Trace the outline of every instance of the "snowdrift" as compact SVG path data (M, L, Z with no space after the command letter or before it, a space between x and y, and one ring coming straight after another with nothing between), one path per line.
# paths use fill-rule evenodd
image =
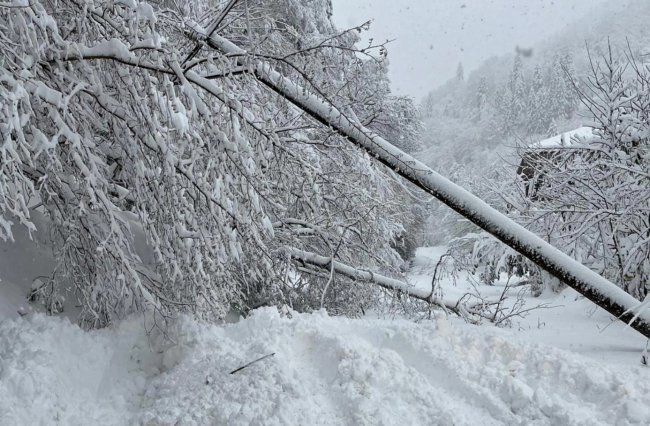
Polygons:
M280 315L275 308L265 308L234 324L210 325L183 318L174 323L165 336L157 329L147 334L145 330L152 326L141 317L130 319L109 330L85 332L67 320L36 314L0 322L0 425L38 424L97 425L141 424L145 425L272 424L335 425L415 424L464 425L532 424L541 425L572 424L579 425L650 424L648 369L640 366L607 366L577 354L519 340L511 331L452 324L443 318L417 324L403 320L329 318L325 313ZM276 354L233 374L229 372L270 352Z

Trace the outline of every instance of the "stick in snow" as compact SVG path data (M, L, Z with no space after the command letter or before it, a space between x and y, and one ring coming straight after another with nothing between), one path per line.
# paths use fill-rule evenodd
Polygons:
M246 368L255 363L275 355L275 353L271 353L266 355L252 361L230 372L229 374L234 374Z

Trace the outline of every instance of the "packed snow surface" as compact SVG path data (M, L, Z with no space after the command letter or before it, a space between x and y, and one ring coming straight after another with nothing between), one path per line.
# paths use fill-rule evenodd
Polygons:
M146 334L142 318L129 319L113 329L85 332L67 320L36 314L0 322L0 425L42 424L85 425L141 424L146 425L274 424L321 425L429 424L450 425L582 424L587 425L650 424L650 383L648 370L640 366L606 366L587 357L547 346L523 342L512 331L450 323L443 317L419 323L402 320L337 318L322 313L281 315L276 308L262 308L249 317L233 324L211 325L184 318L174 322L166 337L156 331ZM230 371L270 353L276 354L235 373Z

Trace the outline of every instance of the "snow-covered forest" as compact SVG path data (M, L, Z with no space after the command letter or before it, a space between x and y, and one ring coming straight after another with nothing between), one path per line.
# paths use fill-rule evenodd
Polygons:
M0 425L421 424L622 424L650 424L650 392L647 348L650 331L650 71L646 22L650 7L641 0L577 15L572 25L535 46L515 46L469 70L460 62L448 82L417 98L394 93L389 76L392 42L364 38L371 21L344 28L335 25L332 0L7 1L0 9Z

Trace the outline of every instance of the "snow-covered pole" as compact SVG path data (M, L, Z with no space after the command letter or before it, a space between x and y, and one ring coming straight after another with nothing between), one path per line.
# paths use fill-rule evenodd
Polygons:
M421 162L400 150L340 111L330 102L310 92L307 88L297 84L280 74L267 62L247 56L245 51L230 41L218 35L213 35L206 40L209 46L233 57L241 57L241 65L247 65L259 81L324 125L333 129L353 143L365 150L383 164L393 169L401 176L435 197L476 225L493 235L610 313L628 324L646 337L650 339L650 309L617 286L546 242L496 210L477 197L437 173Z

